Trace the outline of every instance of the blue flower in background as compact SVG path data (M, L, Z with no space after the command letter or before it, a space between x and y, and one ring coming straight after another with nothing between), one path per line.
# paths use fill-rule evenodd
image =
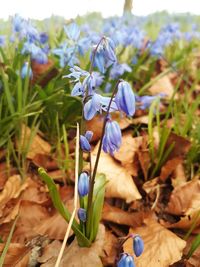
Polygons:
M3 47L5 44L5 40L6 40L5 36L1 35L0 36L0 47Z
M161 93L160 94L153 96L135 96L137 103L138 101L139 106L138 108L142 110L148 109L151 105L154 100L162 97L165 97L165 94Z
M48 40L49 38L47 33L43 32L41 34L40 32L39 39L41 44L46 44L44 43L48 42Z
M69 47L69 45L65 42L58 48L56 48L52 50L53 54L57 55L60 59L60 67L65 67L67 65L73 67L74 65L79 63L79 61L75 53L74 47Z
M110 153L112 156L113 154L113 153L119 149L122 141L122 137L120 128L117 122L115 121L111 121L109 118L106 124L105 131L103 139L103 147L102 145L103 151L106 153Z
M21 72L21 78L24 79L28 76L30 77L28 78L32 78L33 75L31 67L30 67L28 62L25 62L22 67Z
M77 41L80 35L80 29L76 23L74 22L66 26L64 26L64 30L68 37L70 39L74 41Z
M129 65L125 63L121 64L117 64L117 63L113 65L111 69L110 74L111 79L116 79L121 76L126 72L130 72L133 70L128 66Z
M24 25L24 19L17 14L13 17L12 23L14 33L15 32L19 32L23 29Z

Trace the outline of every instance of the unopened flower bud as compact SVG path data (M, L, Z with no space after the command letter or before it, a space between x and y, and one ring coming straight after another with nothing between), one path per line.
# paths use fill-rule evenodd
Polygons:
M85 172L84 172L80 174L78 182L78 191L80 196L83 197L88 194L89 190L89 177L87 173Z
M136 256L137 257L139 257L142 253L144 249L144 243L142 239L139 235L136 235L133 240L133 249Z
M131 255L124 253L117 264L117 267L135 267L135 265L133 257Z
M80 221L85 222L86 222L86 210L82 208L79 208L78 211L78 217Z

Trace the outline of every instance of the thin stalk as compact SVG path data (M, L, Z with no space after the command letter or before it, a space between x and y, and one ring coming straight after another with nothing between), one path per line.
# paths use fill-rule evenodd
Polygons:
M120 80L118 80L113 91L108 107L106 113L104 120L103 126L102 133L99 146L95 163L94 168L90 181L89 191L88 198L87 217L86 230L86 234L87 238L90 238L91 224L92 214L93 196L94 187L95 179L97 171L99 161L102 147L103 141L107 120L112 102L118 88L118 83L119 85Z

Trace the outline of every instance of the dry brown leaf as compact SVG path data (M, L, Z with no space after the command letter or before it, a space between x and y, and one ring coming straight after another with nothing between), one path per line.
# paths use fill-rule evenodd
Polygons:
M3 163L0 163L0 190L2 190L3 189L5 184L9 177L15 175L13 174L17 174L17 169L15 168L11 165L7 166L9 165L5 162L1 162Z
M106 185L106 197L112 197L125 199L127 203L129 203L137 199L141 199L141 196L130 174L118 163L109 155L105 153L102 150L98 166L98 172L100 173L104 173L108 182ZM93 167L96 159L96 151L98 147L98 144L96 148L92 153L92 165Z
M178 164L175 170L174 171L172 178L172 184L174 188L181 186L187 182L187 178L185 173L185 169L183 165L184 164Z
M39 167L43 167L45 169L49 171L58 169L58 164L55 159L52 158L51 155L37 154L36 154L32 161L33 161L34 164Z
M119 150L114 154L114 158L120 161L122 165L126 165L128 163L133 163L136 152L140 149L138 148L142 145L143 139L143 137L142 136L133 138L132 133L132 131L128 131L124 133L122 137L122 143Z
M60 241L56 240L53 241L53 242L44 247L43 252L42 250L42 255L38 258L38 262L41 263L45 263L49 261L53 258L56 258L58 255L61 248L62 244Z
M4 206L5 206L8 201L19 196L22 191L26 189L28 185L27 182L23 182L22 184L22 180L20 176L18 175L12 175L7 181L2 192L0 192L0 201L1 213ZM2 214L1 215L2 217Z
M169 267L169 265L181 259L184 247L186 246L186 242L177 236L173 233L162 226L152 218L147 218L149 219L145 219L145 226L140 227L131 229L131 233L139 234L142 238L144 242L144 251L141 256L135 259L135 263L137 267L147 267L145 266L152 267ZM133 254L133 247L132 242L133 242L130 238L124 245L124 251Z
M147 115L143 115L145 116L142 116L135 118L132 119L132 123L135 124L147 124L148 126L149 116Z
M17 146L19 146L25 148L29 147L29 150L27 154L27 158L32 159L38 154L49 154L51 150L51 147L49 143L44 140L37 134L35 136L31 137L32 133L31 134L31 129L27 127L24 125L22 125L21 132L21 137L19 141L17 142ZM29 139L33 138L32 139L32 140Z
M193 267L200 267L200 247L198 247L193 254L188 260L189 263L192 264ZM192 236L191 235L187 241L187 245L184 250L184 254L186 257L191 247L192 242L193 242L195 237L197 236L195 235L196 236Z
M100 257L103 253L103 250L105 238L105 229L103 225L100 225L98 234L96 240L92 245L90 248L79 247L79 246L76 240L73 241L69 247L65 249L63 256L63 257L60 263L60 267L68 267L70 262L70 267L86 267L84 266L91 267L103 267ZM54 267L57 257L55 257L50 259L50 261L46 262L47 263L41 265L41 267Z
M26 181L27 185L28 185L26 189L21 195L21 200L26 200L40 204L44 204L49 201L49 194L50 193L46 192L46 189L43 183L39 181L37 181L37 182L30 178L27 178Z
M3 266L6 267L27 267L28 265L30 254L31 251L29 247L26 247L23 245L15 243L11 243L7 252ZM1 254L5 245L4 244L0 244L0 252Z
M40 235L47 235L50 239L63 240L65 235L68 224L64 218L56 211L55 212L51 217L48 217L41 222L41 224L35 226L34 229L35 232ZM67 202L67 207L71 213L72 211L74 206L73 199L71 199L71 200ZM73 235L73 231L71 231L69 236Z
M105 202L102 215L102 219L108 221L116 223L121 225L127 225L132 227L136 227L141 225L143 221L145 216L144 212L134 212L130 213L126 211L124 211L116 207L111 206Z
M8 223L16 218L19 212L20 206L21 201L20 198L16 198L18 199L11 199L5 206L2 212L3 215L1 219L0 220L0 224Z
M194 211L199 209L200 205L200 181L198 180L192 180L179 187L175 188L171 194L169 202L166 209L167 212L172 214L179 215L189 215Z
M47 209L36 203L35 203L28 201L23 200L21 203L20 207L19 216L14 233L12 239L14 242L23 243L28 240L29 240L35 236L37 236L37 232L35 232L34 227L41 224L43 220L44 220L49 217L49 213L48 213Z
M167 96L165 97L171 98L174 92L174 88L170 79L169 75L166 75L164 76L158 80L148 89L151 94L154 95L158 94L163 93ZM175 98L176 100L176 97Z
M103 263L103 266L108 266L112 265L113 266L115 262L115 260L117 256L117 250L119 245L119 241L118 240L110 231L106 231L105 236L105 242L103 248L103 254L101 258Z
M174 171L176 170L177 166L178 165L182 163L183 162L183 158L181 157L176 157L172 159L167 161L162 167L161 170L160 179L162 182L166 181L166 180L173 172Z

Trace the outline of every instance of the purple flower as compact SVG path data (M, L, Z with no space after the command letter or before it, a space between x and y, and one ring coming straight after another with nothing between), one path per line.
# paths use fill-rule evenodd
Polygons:
M87 195L89 191L89 177L87 173L86 172L82 172L79 177L78 184L78 191L80 196L83 197Z
M136 256L137 257L138 257L143 253L144 249L144 243L142 239L139 235L136 235L133 240L133 249Z
M78 217L80 221L85 222L86 222L86 210L82 208L79 208L78 211Z
M124 253L117 264L117 267L135 267L135 265L133 257L131 255Z
M105 131L103 139L103 147L102 147L105 153L110 153L112 156L114 152L119 149L120 146L122 141L122 137L120 128L117 122L116 121L112 121L109 119L106 124Z
M118 86L118 90L115 96L115 101L117 106L119 110L124 112L129 116L133 116L133 115L135 112L135 97L131 87L129 83L125 81L121 81Z
M13 25L13 31L16 32L20 32L24 26L24 19L20 17L20 16L16 14L13 18L13 23L12 21Z
M32 78L33 74L31 68L29 67L29 63L27 62L25 62L22 67L21 72L21 78L24 79L28 76L30 77L28 78Z

